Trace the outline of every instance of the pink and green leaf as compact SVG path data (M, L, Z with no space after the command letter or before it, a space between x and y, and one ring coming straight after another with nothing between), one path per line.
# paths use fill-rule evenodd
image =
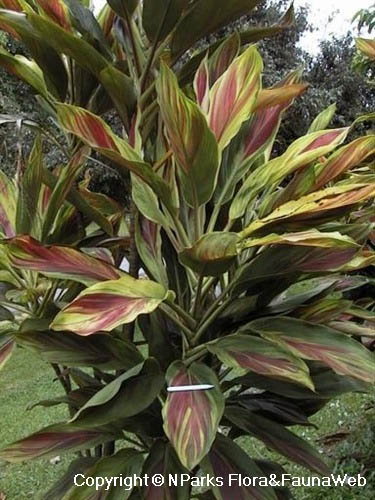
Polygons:
M104 261L95 258L69 247L57 246L46 246L41 244L36 240L29 236L20 236L3 241L7 246L9 258L12 264L19 269L23 269L39 272L53 278L74 280L85 284L90 285L98 281L115 280L121 277L123 273Z
M69 13L67 6L63 0L36 0L36 2L39 7L40 13L66 30L71 32L71 23Z
M248 120L255 104L261 83L260 75L263 68L262 60L255 46L251 46L242 54L235 59L210 90L208 120L210 127L214 133L218 142L221 152L239 131L243 123Z
M357 38L356 43L357 48L360 52L371 60L375 60L375 40L362 38Z
M321 215L337 208L353 205L375 197L375 185L369 184L344 184L312 193L295 200L286 203L277 208L267 216L262 219L255 221L242 231L239 235L243 238L268 225L282 222L288 219L298 220L302 215L305 219Z
M252 477L262 477L264 474L254 461L250 458L244 450L231 439L222 434L218 434L216 439L211 449L201 463L201 467L204 473L211 477L220 479L212 489L217 500L276 500L278 497L271 487L252 485L254 486L245 486L243 482L237 481L233 481L233 478L241 476Z
M287 349L294 355L309 360L319 361L327 365L339 375L350 376L371 383L375 383L375 355L358 342L345 335L325 326L287 317L269 317L253 321L246 326L251 330Z
M16 184L6 176L4 172L0 170L0 233L7 237L13 237L16 233L16 220L17 202L18 190Z
M353 239L338 232L321 232L315 229L293 233L288 233L280 234L272 233L262 237L248 238L239 242L237 246L242 250L247 248L251 248L255 246L264 246L276 244L285 245L297 245L326 248L357 248L359 251L359 246Z
M281 182L285 177L293 173L331 151L344 141L349 131L347 128L315 132L302 137L296 140L287 150L284 154L271 160L263 166L250 174L233 200L230 209L230 218L235 219L243 215L248 206L252 203L260 191L266 187L274 185Z
M228 336L208 345L208 350L217 356L226 366L231 367L239 371L241 375L250 371L266 376L286 380L303 385L314 390L314 386L309 374L308 366L299 358L290 354L287 350L275 345L271 342L254 336L241 333Z
M17 463L41 457L50 457L63 452L74 452L91 448L117 438L121 435L109 427L99 427L87 429L83 428L76 428L69 424L62 423L47 427L29 436L14 443L0 451L0 458L13 463Z
M100 331L110 331L120 325L133 322L141 314L149 314L170 296L163 286L150 280L133 278L125 274L121 278L95 284L85 290L72 302L65 307L55 318L51 325L52 329L59 331L69 330L81 335L90 335Z
M218 386L218 381L215 374L205 365L198 363L194 363L187 368L182 362L177 361L169 367L166 377L169 386L175 386L201 384L212 384L214 388L207 391L170 392L163 408L164 429L183 466L190 470L194 468L208 452L216 436L218 426L224 410L224 398Z
M160 109L168 134L169 141L179 167L177 171L181 181L185 199L190 206L194 207L199 206L209 201L215 188L219 163L219 151L214 135L208 126L206 118L201 110L194 102L187 98L178 85L177 79L171 70L166 65L162 63L160 75L156 85Z
M114 134L110 128L101 118L82 108L64 104L58 104L58 114L60 122L67 131L78 136L84 142L91 147L110 159L117 164L120 175L127 177L129 170L138 176L152 188L155 193L167 207L170 206L170 191L168 186L164 180L154 173L151 166L143 161L133 148L124 140Z

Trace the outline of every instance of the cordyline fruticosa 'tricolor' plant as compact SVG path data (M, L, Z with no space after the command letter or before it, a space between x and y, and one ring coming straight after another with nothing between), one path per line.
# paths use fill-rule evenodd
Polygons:
M228 485L228 474L241 473L250 476L278 475L283 469L275 463L251 458L234 440L247 434L281 455L319 474L328 470L319 453L287 427L309 424L308 418L333 397L349 391L365 391L375 379L374 355L361 344L361 337L373 335L371 299L353 302L346 292L370 282L367 278L349 273L375 263L375 253L366 247L375 193L375 180L369 160L375 153L375 136L369 135L344 145L349 128L327 129L333 109L324 110L312 124L307 134L296 141L280 156L272 159L272 147L284 112L306 88L296 71L270 89L261 89L262 60L253 41L276 33L290 24L291 11L280 25L233 34L201 52L191 50L195 43L251 10L258 1L109 1L96 21L82 1L1 1L0 25L27 45L33 61L1 52L0 63L32 85L66 134L68 161L53 173L45 169L39 136L16 184L1 176L2 276L8 277L1 357L7 359L14 343L35 350L55 367L67 394L39 405L68 404L71 420L48 427L2 450L0 457L15 462L69 451L82 453L47 498L194 498L286 498L288 492L272 487ZM224 484L200 495L191 486L135 487L132 492L112 486L108 492L73 487L73 476L79 472L89 476L123 476L161 473L198 475L223 476ZM132 185L133 206L129 217L122 208L75 181L92 149L98 153ZM121 138L98 115L115 108L124 126ZM169 387L205 384L212 386L210 390L170 392ZM17 315L17 299L25 287L29 293ZM124 255L129 263L129 273L120 268ZM42 282L45 293L35 291Z

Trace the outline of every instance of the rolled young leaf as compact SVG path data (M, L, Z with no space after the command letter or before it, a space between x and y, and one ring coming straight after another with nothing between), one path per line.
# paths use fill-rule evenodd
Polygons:
M204 275L215 276L220 275L229 269L238 253L236 244L239 240L239 236L235 233L227 232L213 232L202 236L192 247L184 249L179 255L179 259L181 263L197 272Z
M208 452L215 438L220 420L224 410L224 398L218 386L218 381L214 372L204 364L194 363L187 368L182 362L177 361L169 367L166 377L169 386L181 386L200 384L211 384L215 386L212 390L179 392L169 393L163 411L164 429L181 462L188 470L192 470Z
M110 331L122 324L130 323L136 319L139 314L148 314L157 308L159 304L169 297L169 292L161 285L150 280L132 278L131 276L125 275L118 279L98 283L81 292L76 299L59 312L52 323L51 328L57 331L69 330L81 335L90 335L99 331Z

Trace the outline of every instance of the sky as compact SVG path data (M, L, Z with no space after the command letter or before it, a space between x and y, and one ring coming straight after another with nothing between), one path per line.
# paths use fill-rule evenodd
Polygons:
M319 40L329 38L333 33L338 34L343 34L348 30L355 27L351 23L351 19L358 10L362 8L367 8L374 4L375 0L312 0L308 1L304 0L293 0L296 8L307 4L310 8L310 17L312 22L318 29L315 33L307 34L301 44L305 49L312 53L316 53L318 49ZM95 9L99 8L106 2L103 0L94 0ZM332 18L331 22L328 21Z

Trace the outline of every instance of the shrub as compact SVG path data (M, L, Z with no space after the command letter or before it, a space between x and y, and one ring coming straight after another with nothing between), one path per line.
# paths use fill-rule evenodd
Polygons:
M283 498L289 493L276 487L227 486L229 473L265 476L283 471L278 464L251 458L234 442L238 436L251 435L285 457L318 473L329 472L318 451L287 428L295 424L309 425L308 419L333 397L349 391L365 391L374 380L374 357L358 340L374 331L363 322L374 318L366 303L347 300L345 292L368 283L368 279L349 274L374 262L374 253L364 246L371 228L369 205L375 193L372 171L360 165L375 152L375 136L367 136L342 146L350 128L326 129L333 110L323 111L310 127L309 133L291 144L283 155L271 158L272 147L283 113L306 88L296 71L270 89L261 88L262 62L254 41L282 30L290 23L234 34L181 64L181 58L197 41L244 14L259 2L235 0L221 3L206 0L165 2L108 2L97 19L78 1L1 1L7 7L22 11L0 10L0 23L30 46L33 62L1 54L0 61L36 89L68 136L67 162L54 175L44 167L39 137L17 185L2 175L1 223L4 271L11 288L6 293L2 359L7 359L15 343L34 350L54 366L67 394L43 405L67 403L72 417L6 447L0 457L14 462L72 451L81 453L58 485L47 494L47 498L105 497L138 498L192 498L191 483L177 489L166 482L161 489L151 485L126 492L120 487L94 492L89 487L73 488L73 478L78 472L90 476L125 476L156 473L224 476L224 485L216 485L203 498ZM133 205L128 215L119 204L73 184L91 149L107 158L125 180L131 179ZM115 107L123 122L123 135L116 135L99 115ZM10 313L22 295L24 303L15 319ZM129 273L121 269L124 255L129 264Z

